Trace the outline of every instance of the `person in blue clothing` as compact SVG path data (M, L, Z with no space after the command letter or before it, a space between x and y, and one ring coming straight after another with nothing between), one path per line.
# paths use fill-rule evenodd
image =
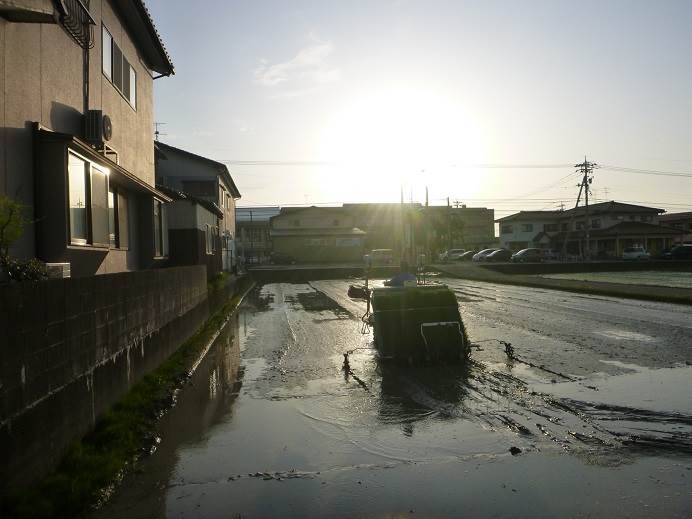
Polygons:
M417 281L416 277L410 270L408 263L403 259L400 264L400 272L391 279L387 281L385 281L384 285L394 287L403 287L406 281Z

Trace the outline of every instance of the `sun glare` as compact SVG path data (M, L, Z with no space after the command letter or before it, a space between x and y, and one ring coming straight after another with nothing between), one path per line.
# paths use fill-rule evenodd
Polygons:
M362 95L346 103L331 118L321 135L320 150L321 159L340 163L340 178L348 178L368 187L368 199L384 200L399 197L400 186L404 187L406 200L414 191L414 198L421 201L426 184L456 195L473 196L481 184L477 175L465 175L465 165L482 162L485 156L485 146L482 132L461 104L444 95L413 89L392 88ZM444 193L436 193L441 198Z

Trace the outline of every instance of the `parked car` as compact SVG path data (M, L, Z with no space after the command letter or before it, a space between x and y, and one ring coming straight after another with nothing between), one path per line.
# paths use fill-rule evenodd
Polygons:
M465 253L465 249L449 249L441 254L440 258L443 262L450 261L454 261L458 260L461 255Z
M535 248L526 248L528 249L523 249L513 254L510 258L512 262L541 262L543 259L543 255L541 249Z
M500 249L496 248L487 248L489 249L484 249L475 254L472 258L472 260L476 262L483 261L486 257L488 255Z
M394 264L394 254L392 249L374 249L369 253L371 265L375 266L390 265Z
M512 255L512 251L505 249L499 249L489 254L485 257L484 261L491 262L502 262L509 261Z
M672 248L670 252L671 256L671 259L676 260L692 260L692 245L688 245L682 244L684 245L679 245Z
M457 261L471 261L473 257L477 252L478 251L470 250L472 251L468 251L464 252L461 256L460 255Z
M297 263L294 257L286 253L280 252L270 252L270 263L275 265L280 264L290 264L292 265Z
M650 254L642 247L627 247L623 249L622 260L650 260Z

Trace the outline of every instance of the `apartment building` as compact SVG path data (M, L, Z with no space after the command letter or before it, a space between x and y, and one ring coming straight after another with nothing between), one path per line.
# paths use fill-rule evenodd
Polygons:
M47 262L69 264L73 277L165 266L167 258L163 221L164 205L171 199L155 187L153 141L153 81L174 73L173 65L149 13L141 0L0 0L0 69L0 129L0 193L24 203L33 221L10 253L19 258L37 257Z

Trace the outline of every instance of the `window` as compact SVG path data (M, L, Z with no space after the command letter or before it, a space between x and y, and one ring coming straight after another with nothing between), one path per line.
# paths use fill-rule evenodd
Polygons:
M69 151L68 156L68 176L69 242L74 245L92 245L108 247L109 243L109 207L108 170Z
M136 72L122 52L120 48L113 40L112 36L105 26L102 26L102 70L104 74L129 103L132 107L136 109Z
M117 218L118 240L118 247L122 249L129 249L129 220L128 201L125 195L119 190L117 192Z
M69 205L69 209L70 243L83 245L87 244L88 236L87 213L88 212L87 201L86 174L87 162L70 153L68 161Z
M513 232L513 228L512 225L508 224L506 224L501 226L501 234L509 234Z
M213 242L212 229L210 225L206 223L205 228L205 234L206 250L206 254L212 254L213 252L212 244Z
M533 230L533 224L522 224L522 232L532 232Z
M154 247L155 257L162 257L167 255L168 251L167 227L165 215L165 206L160 200L154 199L153 211L154 221Z
M99 246L108 247L109 243L109 226L108 203L108 180L107 173L102 169L92 163L91 168L91 225L92 243Z
M558 224L545 224L544 227L544 231L547 232L557 232L558 230Z
M595 229L597 229L601 228L601 220L599 219L593 219L591 222L591 227Z
M109 222L109 243L111 248L127 249L129 246L128 209L127 204L127 199L120 189L115 186L109 186L108 200Z
M109 227L109 242L111 248L117 248L118 244L118 238L116 212L116 202L117 198L113 187L109 187L108 198Z
M102 70L105 76L110 80L112 80L112 36L105 27L102 27Z
M640 216L640 221L642 222L646 222L648 219L648 217L646 216Z
M584 229L585 225L585 222L581 221L576 223L576 230L580 230Z
M569 229L569 224L567 223L562 223L561 226L561 230L564 231L568 231Z

